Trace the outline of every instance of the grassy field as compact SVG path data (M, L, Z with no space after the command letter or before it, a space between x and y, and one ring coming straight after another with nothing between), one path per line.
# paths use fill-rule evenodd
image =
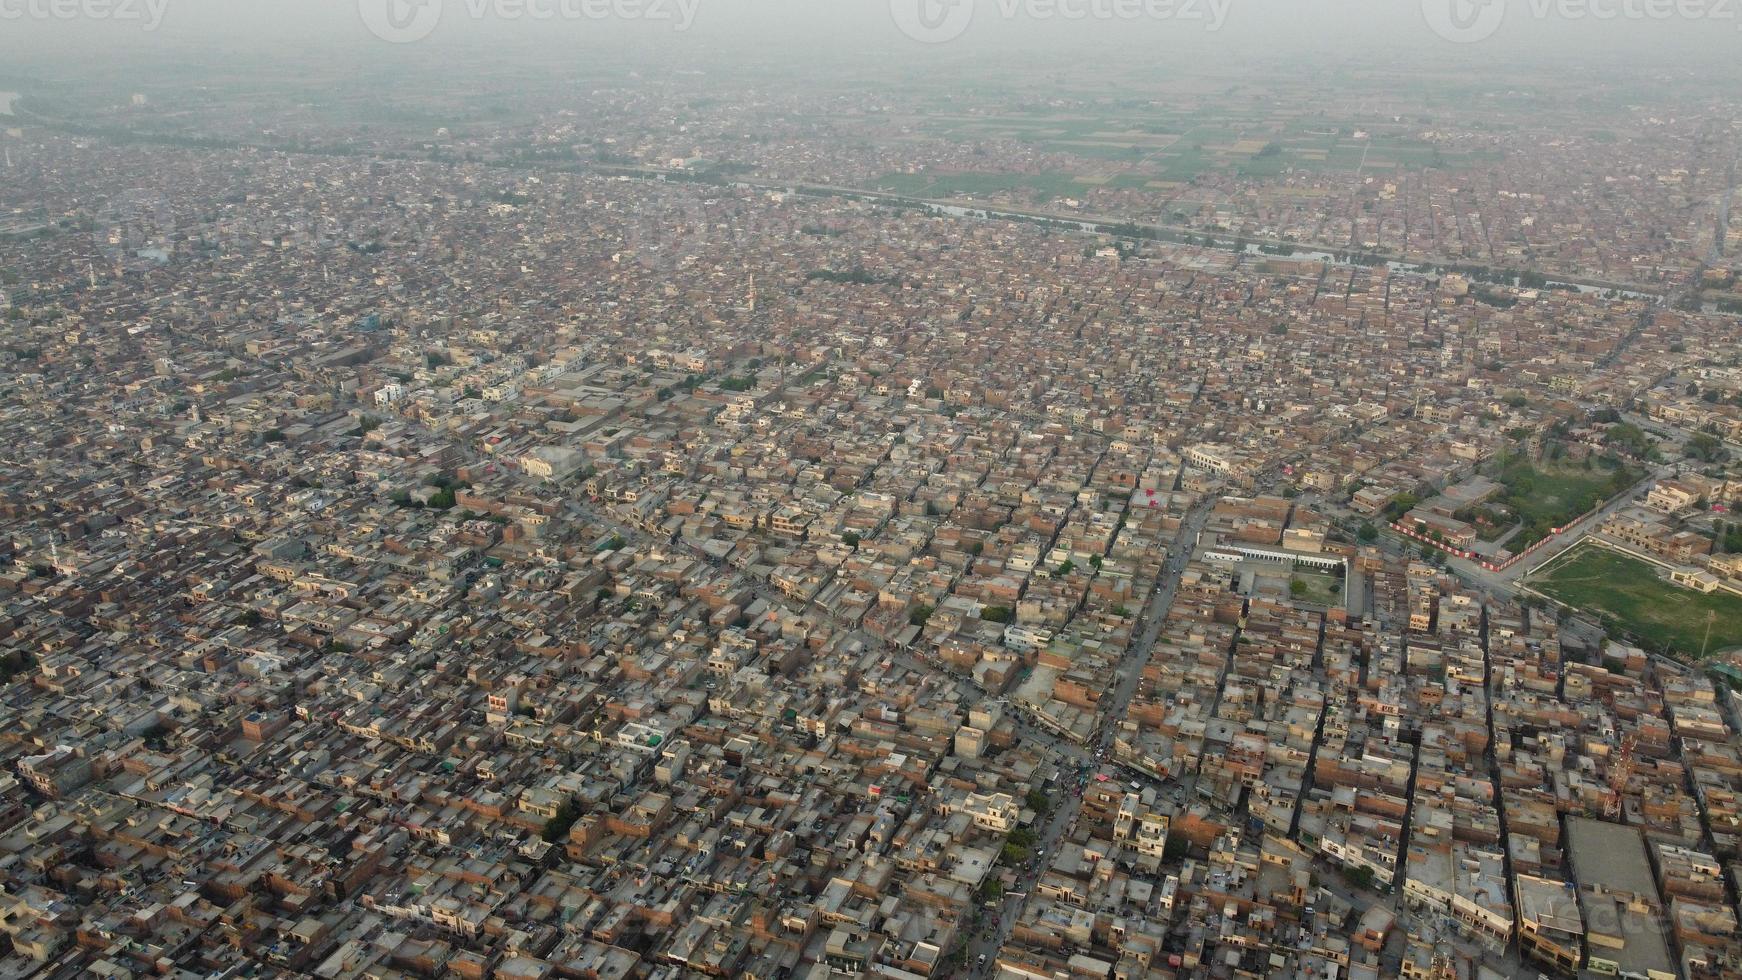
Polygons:
M1506 463L1496 478L1507 488L1499 503L1524 529L1506 545L1513 551L1521 551L1553 533L1553 529L1562 526L1593 509L1609 498L1629 488L1643 478L1644 473L1624 467L1612 469L1596 463L1589 469L1571 465L1533 464L1519 458Z
M1539 591L1573 607L1600 616L1605 623L1634 634L1653 652L1667 647L1688 657L1697 657L1701 651L1710 612L1715 614L1708 653L1742 646L1742 598L1726 593L1705 595L1676 587L1658 575L1658 570L1645 562L1587 544L1553 565L1545 574L1534 575L1528 583Z
M1296 571L1291 578L1291 595L1302 602L1332 608L1342 607L1343 603L1343 580L1337 576L1301 571ZM1300 587L1296 588L1295 583L1299 583Z

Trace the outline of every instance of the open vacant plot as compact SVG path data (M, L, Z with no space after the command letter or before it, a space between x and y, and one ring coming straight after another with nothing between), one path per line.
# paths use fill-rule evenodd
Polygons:
M1537 590L1575 608L1598 615L1607 623L1633 634L1654 651L1665 647L1689 657L1700 655L1710 614L1717 614L1711 621L1710 652L1742 646L1742 598L1726 593L1704 595L1672 585L1648 563L1595 546L1585 544L1531 579L1529 584Z
M1302 602L1332 608L1342 607L1343 601L1343 579L1337 576L1297 570L1292 576L1290 586L1291 596Z

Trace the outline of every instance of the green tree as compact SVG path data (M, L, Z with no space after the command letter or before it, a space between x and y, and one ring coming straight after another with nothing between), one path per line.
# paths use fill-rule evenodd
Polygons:
M1396 517L1407 513L1420 504L1420 497L1413 493L1406 492L1397 496L1386 506L1385 511L1388 516Z
M12 650L0 655L0 684L9 683L13 680L29 672L36 662L29 652L21 650Z
M1685 445L1685 452L1688 457L1710 463L1721 462L1729 457L1720 439L1707 433L1697 433L1689 438Z
M1176 863L1184 860L1188 854L1190 843L1185 837L1176 834L1168 836L1164 845L1163 860L1169 863Z
M541 838L548 843L557 843L567 836L573 826L582 814L579 804L574 799L567 799L559 807L555 815L546 821L541 833Z

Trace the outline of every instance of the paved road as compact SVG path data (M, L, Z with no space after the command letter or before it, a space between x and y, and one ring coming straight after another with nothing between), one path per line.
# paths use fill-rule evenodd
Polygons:
M1146 612L1143 631L1115 670L1118 680L1111 697L1103 699L1099 724L1089 744L1096 752L1108 751L1114 730L1128 708L1173 601L1185 569L1217 498L1213 494L1189 511L1158 578L1158 588ZM1036 871L1024 871L1018 891L1022 897L1003 901L1000 911L1001 920L970 944L966 975L973 977L985 976L995 969L997 951L1004 946L1030 899L1035 875L1045 869L1058 843L1079 816L1083 802L1070 785L1065 785L1047 822L1038 834ZM1083 760L1087 753L1062 752L1068 759ZM1053 739L1054 750L1058 752L1060 743Z
M1617 511L1637 503L1638 497L1659 480L1668 477L1676 468L1672 466L1665 466L1658 469L1624 493L1611 500L1590 516L1576 523L1527 558L1502 572L1491 572L1472 562L1448 557L1447 565L1464 580L1489 591L1510 594L1519 580L1541 564L1570 550Z
M990 909L982 909L982 926L968 941L966 975L980 977L995 969L997 951L1003 947L1028 904L1034 883L1045 870L1060 841L1078 819L1082 804L1070 780L1079 765L1097 763L1109 752L1114 730L1125 715L1159 635L1198 540L1218 497L1212 494L1188 511L1158 577L1156 590L1144 614L1142 632L1116 668L1117 683L1110 698L1103 699L1099 723L1087 746L1078 746L1026 720L1018 710L1007 713L1018 736L1037 751L1049 755L1062 772L1052 810L1036 832L1035 857L1019 871L1018 887ZM987 698L985 692L966 677L943 670L940 664L923 662L909 652L893 649L877 637L857 632L867 645L910 670L950 676L967 704L979 704ZM645 541L649 535L587 504L576 501L570 504L579 515L606 527L630 541ZM761 582L749 580L757 597L776 605L807 605ZM682 546L711 562L715 560L687 542ZM1145 775L1144 782L1157 782Z
M994 969L997 952L1007 940L1016 923L1020 920L1036 881L1048 866L1057 845L1074 822L1080 807L1080 799L1066 792L1056 801L1052 811L1036 832L1035 854L1020 870L1016 888L1004 896L995 909L987 911L981 928L967 947L966 969L971 977Z
M1031 900L1035 883L1080 815L1082 803L1070 779L1078 765L1100 762L1129 706L1162 629L1195 546L1217 498L1212 494L1189 512L1158 578L1157 589L1145 613L1140 635L1116 669L1118 681L1110 698L1104 700L1100 721L1087 746L1079 746L1025 719L1019 710L1006 713L1020 739L1058 765L1062 775L1051 811L1036 831L1035 856L1018 871L1017 887L990 906L979 909L980 919L965 948L966 958L962 974L975 979L990 976L996 969L997 952L1004 947ZM1442 915L1416 912L1400 904L1396 895L1384 896L1351 887L1328 865L1320 873L1320 885L1359 910L1378 903L1399 915L1399 926L1439 924ZM967 704L983 703L987 694L965 676L948 671L939 663L923 661L909 652L891 649L878 638L860 633L867 644L908 669L950 677ZM1514 951L1492 952L1451 936L1449 927L1440 933L1504 977L1533 978L1538 972L1522 963ZM1520 566L1532 566L1569 546L1603 518L1633 500L1634 491L1612 503L1557 544ZM650 536L593 507L578 503L574 506L582 515L623 535L627 540L645 540ZM750 579L756 596L777 605L811 605ZM1196 772L1186 776L1187 800L1195 789ZM682 546L709 561L713 560L699 549L686 543ZM1141 781L1159 785L1159 781L1139 773ZM1642 489L1659 477L1655 475L1635 489ZM1394 958L1400 950L1386 950Z

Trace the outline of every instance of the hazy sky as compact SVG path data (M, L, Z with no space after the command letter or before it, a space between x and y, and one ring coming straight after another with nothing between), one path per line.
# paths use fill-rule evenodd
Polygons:
M1683 64L1691 57L1736 66L1742 47L1742 0L0 0L0 52L76 58L98 51L152 52L194 44L241 50L266 48L291 58L313 50L376 46L417 51L451 45L529 42L577 45L626 39L668 46L674 52L747 43L809 54L887 52L941 59L1042 46L1068 51L1117 42L1123 59L1321 56L1392 63L1400 52L1423 51L1471 63L1567 56ZM1084 63L1084 71L1116 74L1127 61L1106 59ZM369 30L370 19L401 40L416 35L412 43L390 44Z

